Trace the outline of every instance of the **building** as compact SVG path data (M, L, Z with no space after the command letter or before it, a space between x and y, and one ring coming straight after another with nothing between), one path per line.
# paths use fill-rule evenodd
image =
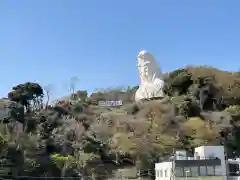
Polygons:
M229 159L227 160L228 170L228 180L240 180L240 159L238 158L234 159Z
M227 172L225 156L224 147L222 146L202 146L195 148L194 156L188 156L186 151L176 151L175 155L167 162L155 163L155 174L156 180L187 180L185 179L192 180L199 179L203 180L204 179L209 180L207 179L216 180L227 180Z

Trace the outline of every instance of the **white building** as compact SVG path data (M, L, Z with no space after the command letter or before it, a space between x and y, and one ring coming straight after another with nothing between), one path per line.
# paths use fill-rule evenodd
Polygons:
M227 160L228 168L228 180L240 180L240 159L238 158L234 159L229 159Z
M155 168L156 174L155 172L156 180L169 180L173 179L171 178L173 175L173 170L172 172L173 166L173 162L161 162L163 163L159 163L155 164Z
M227 171L226 164L227 166L225 153L224 146L201 146L196 148L195 147L195 152L194 156L200 159L200 160L209 159L216 159L216 158L220 159L221 163L221 165L219 166L215 166L215 169L216 175L227 176Z
M194 156L188 157L186 151L177 151L173 159L167 162L155 163L155 172L156 180L176 180L187 179L208 178L210 177L218 180L227 180L227 172L225 156L224 147L222 146L203 146L195 148Z

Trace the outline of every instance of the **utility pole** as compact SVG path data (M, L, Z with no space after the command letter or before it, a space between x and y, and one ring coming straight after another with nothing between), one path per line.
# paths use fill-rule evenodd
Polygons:
M190 173L190 171L188 170L186 171L185 172L185 180L188 180L188 173Z
M175 161L176 157L175 153L175 149L173 148L172 156L171 157L170 162L172 162L171 172L170 179L171 180L175 180Z

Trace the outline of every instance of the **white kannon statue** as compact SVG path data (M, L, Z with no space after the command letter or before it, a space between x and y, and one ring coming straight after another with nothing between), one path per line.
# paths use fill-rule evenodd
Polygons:
M163 90L164 84L163 76L159 66L158 65L154 57L149 53L145 51L141 51L138 55L137 59L138 61L138 68L141 81L139 88L136 92L135 97L135 101L139 101L143 99L159 98L163 98L164 96Z

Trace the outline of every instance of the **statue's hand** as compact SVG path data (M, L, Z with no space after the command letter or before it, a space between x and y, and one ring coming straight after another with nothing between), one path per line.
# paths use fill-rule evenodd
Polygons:
M163 89L164 82L161 82L157 81L156 84L157 82L156 90L158 91Z
M159 84L157 84L156 89L158 92L161 88L161 85Z

